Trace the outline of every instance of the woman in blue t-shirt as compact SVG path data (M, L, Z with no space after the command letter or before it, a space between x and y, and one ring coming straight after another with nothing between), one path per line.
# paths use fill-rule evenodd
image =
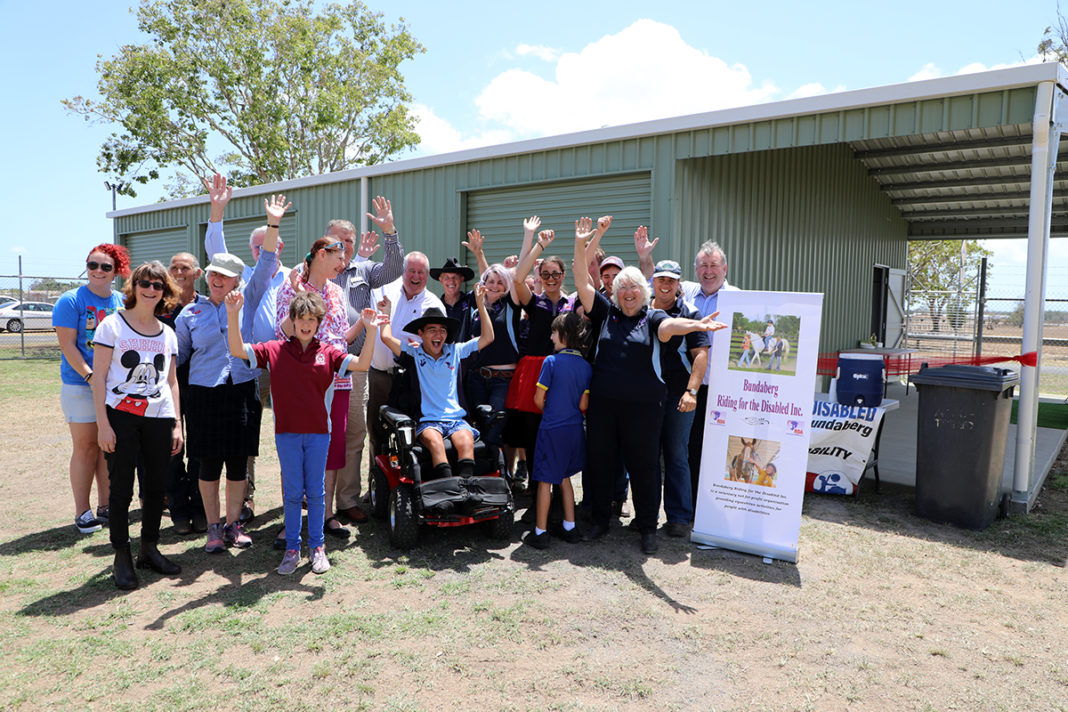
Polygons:
M98 446L96 415L90 384L92 376L93 348L95 330L107 315L114 313L122 306L122 295L112 290L114 278L129 276L129 255L125 247L105 243L92 248L86 260L87 284L64 293L57 302L53 314L53 321L61 351L61 406L70 431L73 445L69 468L75 507L75 526L82 533L93 533L108 523L109 482L106 461ZM98 507L95 516L89 502L94 477L97 484Z
M660 344L678 335L726 328L726 324L714 320L715 314L700 320L668 316L664 311L650 307L651 288L639 269L626 267L614 278L612 300L595 291L584 267L586 241L593 233L590 217L576 221L574 262L572 268L579 299L590 320L595 346L587 423L587 451L590 455L583 480L584 494L593 502L593 526L585 538L592 541L608 533L614 477L624 466L629 473L635 510L635 526L641 533L641 548L646 554L657 551L656 527L660 505L661 480L658 455L666 387L660 372Z

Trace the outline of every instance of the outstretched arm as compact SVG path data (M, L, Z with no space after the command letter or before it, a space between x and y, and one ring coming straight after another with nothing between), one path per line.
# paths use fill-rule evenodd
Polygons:
M400 340L393 336L388 318L386 322L380 325L380 338L384 345L388 347L395 356L399 356L402 351L402 345ZM377 304L377 310L388 317L391 313L391 301L384 294L383 297ZM374 340L368 335L367 341Z
M550 229L541 231L538 235L537 241L531 249L527 251L514 273L513 286L517 304L524 305L529 303L533 295L526 283L526 278L530 273L536 263L538 257L542 255L554 238L554 231Z
M386 235L392 235L396 233L396 228L392 209L391 202L382 196L376 196L373 200L374 213L367 212L367 217L381 228Z
M613 219L611 215L600 217L597 221L596 228L590 235L589 240L586 246L584 260L584 266L588 266L595 256L597 249L602 238L609 228Z
M648 238L648 228L643 225L638 227L634 235L635 249L639 258L639 267L646 279L651 279L654 272L654 263L652 259L652 252L659 240L658 237L651 241Z
M475 285L475 297L481 323L481 332L478 342L478 349L480 350L492 344L494 340L494 330L485 302L485 287L481 284Z
M541 221L539 216L533 216L524 220L523 224L524 234L519 255L519 263L521 264L530 250L532 249L534 236L540 226Z
M674 336L686 334L697 331L710 332L728 328L727 324L714 320L719 313L718 311L699 320L684 318L669 318L662 321L658 329L658 337L661 342L666 342Z
M592 234L592 221L588 216L575 221L575 232L574 255L572 266L572 272L576 287L576 291L580 301L587 314L592 310L595 297L595 290L589 280L586 241Z
M209 260L216 254L227 252L222 222L226 206L232 197L232 189L227 184L226 177L216 173L211 181L203 178L203 182L208 192L210 204L210 212L209 221L205 233L205 252Z
M378 314L374 308L365 308L362 312L361 317L357 323L362 323L362 328L366 329L367 335L358 360L350 360L348 371L368 371L373 357L375 340L378 333L379 325L388 324L389 319L388 315Z
M467 232L468 240L460 243L475 255L478 266L478 276L481 277L487 270L489 266L483 251L483 245L484 239L478 229Z
M227 342L230 353L233 357L248 360L246 346L241 337L239 318L244 302L244 298L240 291L235 290L226 295L225 300L227 315Z

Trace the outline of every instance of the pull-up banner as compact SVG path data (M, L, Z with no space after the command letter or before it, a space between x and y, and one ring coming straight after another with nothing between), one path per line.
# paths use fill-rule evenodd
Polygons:
M718 298L719 320L730 325L730 331L715 332L709 361L710 377L696 515L691 541L792 562L796 561L802 503L805 486L823 294L803 293L723 291Z

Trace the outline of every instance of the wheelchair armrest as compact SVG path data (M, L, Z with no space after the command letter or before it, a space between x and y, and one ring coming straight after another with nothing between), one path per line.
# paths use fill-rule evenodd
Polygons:
M401 411L388 405L382 405L380 408L380 420L384 428L392 431L405 426L415 428L415 422L407 415Z
M488 404L481 404L476 406L472 415L472 419L480 430L487 430L493 428L503 420L506 416L507 412L503 410L494 410L492 405Z

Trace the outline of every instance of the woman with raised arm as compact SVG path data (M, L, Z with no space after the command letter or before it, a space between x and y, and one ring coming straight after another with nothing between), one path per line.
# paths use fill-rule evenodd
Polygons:
M258 455L262 411L256 379L258 372L245 361L230 354L227 339L226 295L239 288L244 296L240 325L243 340L251 343L254 317L277 266L278 231L281 219L290 205L281 194L263 202L267 215L267 229L259 258L247 284L242 283L243 261L230 253L215 254L205 272L209 292L207 300L187 306L175 321L180 363L190 361L189 386L186 399L187 456L199 459L200 489L208 526L205 547L206 553L221 553L229 546L248 548L252 542L239 520L245 494L248 457ZM221 520L219 483L224 467L226 471L226 522Z
M300 290L320 294L326 305L326 312L320 322L316 337L319 342L345 352L364 327L363 319L358 319L349 327L343 290L333 281L346 267L343 242L332 237L321 237L315 241L306 255L298 277L285 282L279 290L276 301L277 313L277 337L286 342L294 333L289 313L291 301ZM346 454L345 439L352 383L351 375L336 378L330 415L331 428L325 475L325 533L341 539L350 537L350 531L341 524L334 511L334 498L338 470L344 467ZM284 526L277 538L285 537Z
M173 576L181 572L180 567L161 554L157 547L170 457L182 448L182 428L178 419L179 395L175 361L178 349L175 331L166 327L159 317L168 314L177 302L178 288L160 261L139 265L123 288L125 308L105 318L95 330L94 370L100 374L93 384L93 399L97 415L99 448L106 454L111 485L109 527L114 556L114 582L119 590L132 590L139 586L131 553L128 514L134 491L135 469L141 464L140 490L142 501L140 552L135 567Z
M114 278L129 276L129 256L126 248L111 244L101 244L91 249L86 260L87 284L64 293L57 302L53 314L53 321L61 351L61 380L60 403L72 438L72 452L69 465L70 480L75 506L75 526L83 535L100 530L108 521L109 485L106 462L98 445L97 418L91 391L93 352L95 330L106 316L118 310L122 304L122 295L112 290ZM97 484L98 505L95 515L91 507L90 496L94 479Z
M646 279L636 267L625 268L615 277L611 301L596 291L586 277L584 264L586 240L592 233L592 220L584 217L576 222L573 271L579 299L591 322L595 345L587 424L588 465L584 477L584 490L593 502L593 526L586 536L588 540L600 539L608 532L614 475L625 467L630 476L635 512L636 528L641 532L641 550L649 555L657 550L656 528L661 498L661 477L658 457L661 426L667 391L659 372L659 345L676 336L698 331L713 331L727 327L710 316L701 320L669 317L664 311L650 307L651 290Z

